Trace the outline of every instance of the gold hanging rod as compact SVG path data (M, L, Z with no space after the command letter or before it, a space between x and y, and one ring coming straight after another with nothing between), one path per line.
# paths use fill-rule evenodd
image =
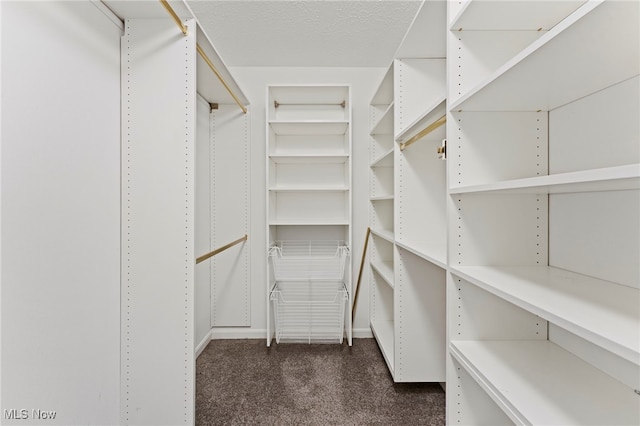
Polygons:
M370 227L368 227L366 233L365 240L362 257L360 267L358 278L355 291L352 309L352 321L354 320L355 316L356 305L358 294L359 289L364 267L366 254L368 246L368 243L371 231Z
M196 44L197 51L210 68L218 78L219 80L229 93L241 109L246 115L247 109L233 92L217 69L200 46L199 44Z
M446 114L445 114L434 122L421 131L417 134L405 142L400 144L400 150L402 151L415 142L420 139L427 135L442 125L446 123Z
M343 108L347 107L346 106L346 100L344 100L340 103L280 103L276 101L274 101L274 107L277 108L280 106L305 106L307 105L312 106L316 105L325 106L340 106Z
M170 5L167 0L160 0L160 1L164 7L174 20L182 32L185 36L188 35L188 31L187 27L186 27Z
M247 240L249 235L245 234L244 236L226 245L212 251L206 254L201 256L196 259L196 265L234 246L238 244Z
M219 80L245 114L247 113L247 109L238 98L231 89L222 76L216 68L212 62L197 42L196 47L197 51L210 68L218 78ZM167 0L159 0L174 20L184 35L188 35L188 28L184 25Z

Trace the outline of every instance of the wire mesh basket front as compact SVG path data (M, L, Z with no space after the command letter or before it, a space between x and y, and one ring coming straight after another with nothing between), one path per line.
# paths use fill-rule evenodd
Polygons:
M310 280L343 281L344 277L346 260L349 250L342 241L279 241L271 247L269 254L272 260L273 269L276 281L293 281Z
M273 304L276 342L335 343L342 343L344 332L345 307L348 302L348 295L344 283L338 282L307 281L303 282L286 281L277 283L269 296Z

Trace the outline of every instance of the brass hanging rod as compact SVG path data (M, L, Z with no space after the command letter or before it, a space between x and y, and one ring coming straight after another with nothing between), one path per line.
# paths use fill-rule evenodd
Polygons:
M220 73L216 68L212 62L197 42L196 47L197 51L213 72L234 100L245 114L247 113L247 109L238 98L226 82ZM159 0L174 20L184 35L188 35L188 28L184 25L167 0Z
M245 234L244 236L226 245L212 251L206 254L201 256L196 259L196 265L234 246L238 244L247 240L249 235Z
M276 101L274 101L274 107L277 108L280 106L313 106L317 105L322 106L340 106L343 108L347 107L346 106L346 101L342 101L341 103L280 103Z
M445 114L434 122L405 142L400 144L400 150L402 151L415 142L420 139L424 137L442 125L446 123L446 114Z
M160 1L164 7L174 20L182 32L185 36L188 35L188 31L187 27L186 27L170 5L167 0L160 0Z
M365 240L362 257L360 267L358 278L355 291L352 309L352 321L354 320L355 316L356 304L361 281L365 263L365 259L367 251L369 238L371 231L370 227L368 227L366 233Z

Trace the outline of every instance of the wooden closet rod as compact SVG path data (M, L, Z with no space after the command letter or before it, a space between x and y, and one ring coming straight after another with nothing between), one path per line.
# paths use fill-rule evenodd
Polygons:
M197 51L213 72L234 100L245 114L247 113L247 109L238 98L226 82L220 73L216 68L212 62L197 42L196 47ZM184 35L188 35L188 28L184 25L167 0L159 0L174 20Z
M400 144L400 150L402 151L415 142L420 139L427 135L442 125L446 123L446 114L445 114L434 122L421 131L417 134L405 142Z
M343 108L347 107L346 106L346 101L342 101L341 103L280 103L276 101L274 101L274 107L277 108L280 106L308 106L306 105L312 106L316 105L325 106L340 106Z
M232 242L212 251L206 254L201 256L196 259L196 265L234 246L238 244L247 240L249 235L245 234L244 236Z

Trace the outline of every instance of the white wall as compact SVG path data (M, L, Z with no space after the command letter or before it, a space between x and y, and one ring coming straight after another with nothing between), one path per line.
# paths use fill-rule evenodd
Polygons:
M1 2L2 40L1 241L1 280L2 418L7 410L23 408L29 420L3 420L4 424L115 424L119 423L120 346L120 29L90 2ZM32 410L56 411L54 420L34 420Z
M231 67L231 72L248 97L252 106L251 129L251 220L249 240L251 251L251 304L252 321L250 328L214 328L213 338L249 337L254 338L266 338L266 253L265 228L266 214L265 157L266 153L265 118L266 86L270 84L350 84L352 92L353 142L353 276L354 286L357 279L365 234L368 223L369 186L368 182L369 164L368 146L369 138L369 103L386 70L385 68L292 68L270 67ZM361 285L354 326L354 337L372 337L369 327L369 297L368 272L365 271Z

